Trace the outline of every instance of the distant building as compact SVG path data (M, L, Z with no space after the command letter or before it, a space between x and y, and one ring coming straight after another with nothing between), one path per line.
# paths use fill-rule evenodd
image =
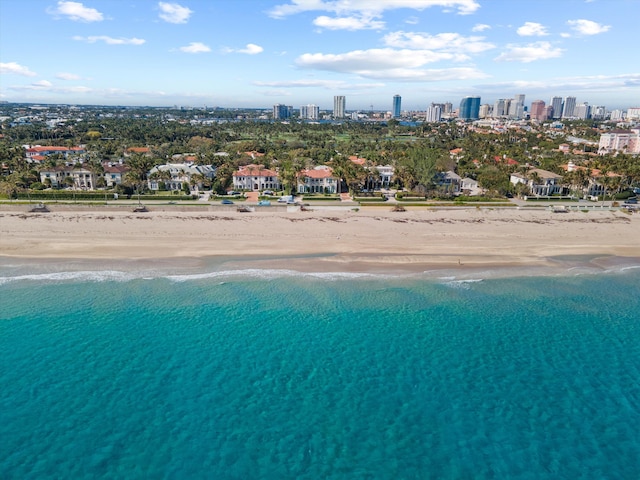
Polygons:
M507 115L508 109L508 105L507 100L503 99L498 99L494 104L493 113L493 117L495 118L499 118Z
M483 104L480 106L479 113L479 118L486 118L491 116L492 110L492 106L489 104Z
M510 118L516 119L520 119L524 117L524 108L525 94L519 94L514 97L510 104L508 114Z
M461 100L459 113L458 118L466 120L476 120L479 118L480 100L481 100L479 96L469 96L465 97Z
M432 104L427 108L425 120L427 122L440 122L442 118L443 110L441 104Z
M392 114L394 118L400 118L401 114L401 96L399 95L394 95L393 100L393 107Z
M345 118L346 100L345 96L334 96L333 117L336 118Z
M273 120L285 120L291 117L291 113L292 107L287 106L282 104L277 104L273 106Z
M626 116L627 120L640 120L640 107L631 107L633 108L628 108L627 111Z
M589 103L584 102L584 103L575 106L574 111L574 117L580 119L587 119L591 117L591 107L587 104Z
M542 100L536 100L531 103L530 119L540 122L547 120L547 116L548 112L546 109L546 103Z
M557 119L561 118L563 109L563 101L561 97L556 96L551 98L551 106L553 110L553 114L552 118Z
M574 112L576 104L576 97L567 96L564 100L562 114L562 118L570 118L574 116Z
M622 152L632 154L636 154L640 153L640 128L636 128L631 130L625 130L617 129L601 135L599 143L599 153L602 155L619 151Z
M300 118L304 119L315 120L319 120L319 107L316 105L310 104L312 105L305 105L300 107Z

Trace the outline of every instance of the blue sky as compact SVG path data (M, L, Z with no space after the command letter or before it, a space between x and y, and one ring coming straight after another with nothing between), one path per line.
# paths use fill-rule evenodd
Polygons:
M360 109L390 110L394 93L402 96L402 109L424 109L432 102L450 101L457 106L464 95L481 95L483 104L525 93L527 106L534 99L549 101L551 96L577 96L577 101L614 108L640 107L640 55L637 42L640 25L640 0L185 0L160 2L149 0L0 0L0 99L15 102L171 106L270 107L278 102L296 107L312 103L331 110L334 94L347 96L347 110Z

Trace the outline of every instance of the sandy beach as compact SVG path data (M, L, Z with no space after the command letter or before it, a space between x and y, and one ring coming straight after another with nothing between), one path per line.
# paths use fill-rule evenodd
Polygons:
M0 257L9 258L39 259L142 260L147 259L182 260L209 257L229 257L253 263L257 267L283 267L327 271L360 271L374 268L411 270L415 269L496 266L547 266L588 257L592 263L604 258L622 259L628 264L640 264L640 215L618 211L598 210L557 213L547 210L473 208L463 209L410 209L403 213L380 208L334 211L261 211L257 212L157 210L145 213L133 213L130 209L114 208L61 209L46 213L32 213L15 208L0 209Z

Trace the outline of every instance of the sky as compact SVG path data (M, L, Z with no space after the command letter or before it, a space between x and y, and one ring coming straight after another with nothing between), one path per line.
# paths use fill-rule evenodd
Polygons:
M640 106L640 52L638 45L640 22L640 0L177 0L0 0L0 100L12 102L111 105L271 108L275 104L319 106L321 110L332 110L334 95L346 95L346 110L391 110L393 94L402 95L402 110L425 110L431 102L451 102L456 108L463 96L479 95L483 104L525 93L525 106L539 98L549 103L551 96L575 96L578 101L613 109Z

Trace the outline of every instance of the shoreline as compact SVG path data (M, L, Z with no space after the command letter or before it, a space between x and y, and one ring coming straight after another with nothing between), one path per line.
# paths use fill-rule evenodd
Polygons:
M640 266L640 216L617 211L559 212L467 208L456 210L415 209L399 212L362 209L358 211L262 212L151 212L143 213L91 209L39 214L0 209L0 270L11 264L20 264L38 270L73 264L120 265L124 270L149 267L172 271L203 271L211 268L252 269L329 273L422 274L429 271L466 276L485 271L509 272L512 277L522 270L556 272L571 270L602 271L620 265L631 267Z

